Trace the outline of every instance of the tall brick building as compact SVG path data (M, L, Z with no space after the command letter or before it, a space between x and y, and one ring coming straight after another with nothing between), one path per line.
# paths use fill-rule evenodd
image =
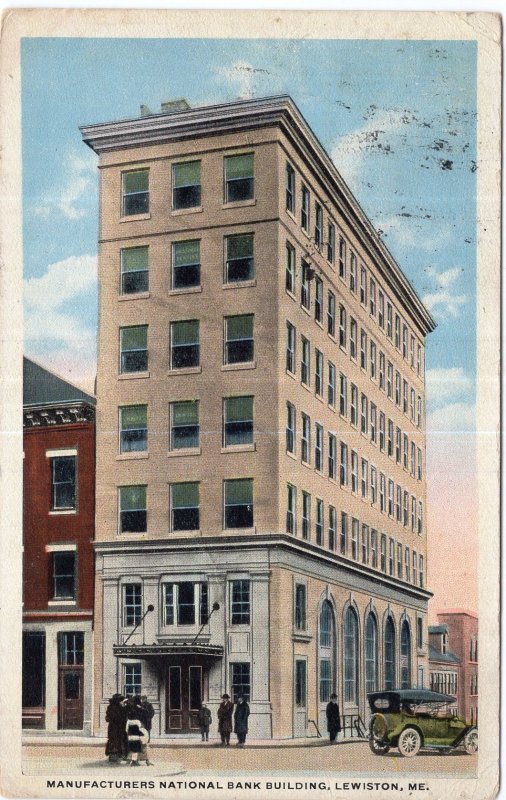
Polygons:
M334 689L348 722L366 714L366 691L427 682L427 601L424 373L425 338L435 324L291 99L284 96L191 109L185 101L163 104L161 114L144 109L140 118L81 127L83 139L100 157L100 321L97 389L96 638L96 724L103 732L106 701L114 691L147 693L156 710L153 735L195 732L197 711L203 698L214 711L223 692L249 696L251 735L263 737L305 736L311 720L323 729L326 703Z
M436 690L444 691L436 687L442 678L449 680L448 669L457 676L456 685L450 687L449 693L456 695L458 712L473 724L478 725L478 617L476 613L465 609L447 609L437 613L438 625L429 627L431 683ZM454 663L450 666L448 656L453 657ZM441 654L448 657L443 659ZM446 661L444 668L442 661Z

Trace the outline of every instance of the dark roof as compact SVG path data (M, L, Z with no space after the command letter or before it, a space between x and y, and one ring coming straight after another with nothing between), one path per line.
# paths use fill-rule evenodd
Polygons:
M428 630L429 634L441 634L448 633L448 625L446 624L439 624L437 625L432 625L428 627Z
M76 402L85 402L94 406L96 402L95 398L53 373L24 356L23 361L23 406L38 406Z
M407 702L416 704L433 703L441 703L454 702L456 697L421 688L414 688L412 689L402 689L386 690L369 693L367 696L371 710L374 710L374 703L376 699L384 698L389 700L393 706L403 702Z
M436 661L441 663L446 662L444 663L460 664L461 662L460 658L453 652L449 652L443 653L439 650L433 647L429 643L429 661Z

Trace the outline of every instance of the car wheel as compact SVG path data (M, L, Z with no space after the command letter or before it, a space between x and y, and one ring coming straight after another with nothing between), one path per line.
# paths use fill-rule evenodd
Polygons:
M471 728L467 733L464 739L464 748L468 754L474 754L478 752L478 730L475 728Z
M398 749L402 756L407 757L414 757L418 752L422 743L421 737L418 731L414 728L408 727L402 731L398 739Z
M388 728L388 724L387 720L384 715L379 713L375 713L371 718L369 725L369 729L370 737L380 741L384 738L387 732Z
M371 736L369 739L369 746L372 752L377 755L386 755L390 749L390 744L382 742Z

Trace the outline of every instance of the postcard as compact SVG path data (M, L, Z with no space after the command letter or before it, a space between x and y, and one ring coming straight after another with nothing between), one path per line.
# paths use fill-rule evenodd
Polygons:
M378 12L29 10L4 13L1 58L2 137L1 406L2 525L4 602L0 633L5 663L0 687L2 794L15 797L297 798L493 798L499 790L499 386L501 23L496 14Z

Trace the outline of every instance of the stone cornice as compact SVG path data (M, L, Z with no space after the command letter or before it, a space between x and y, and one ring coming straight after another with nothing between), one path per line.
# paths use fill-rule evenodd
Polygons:
M24 406L23 411L23 428L35 428L56 426L79 423L94 422L95 418L95 411L94 407L84 402L79 401L77 402L67 402L59 404L50 404L38 406Z

